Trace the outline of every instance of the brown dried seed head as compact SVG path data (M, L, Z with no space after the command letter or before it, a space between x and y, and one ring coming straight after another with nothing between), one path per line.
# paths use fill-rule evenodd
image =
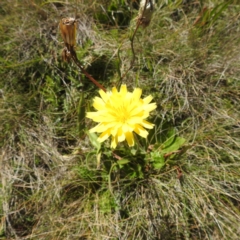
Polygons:
M138 16L138 20L141 26L146 27L150 24L152 16L154 11L154 7L155 1L153 0L141 0L140 5Z
M59 26L63 40L66 46L70 46L72 47L76 45L76 27L77 23L75 19L68 17L70 18L65 18L61 19Z

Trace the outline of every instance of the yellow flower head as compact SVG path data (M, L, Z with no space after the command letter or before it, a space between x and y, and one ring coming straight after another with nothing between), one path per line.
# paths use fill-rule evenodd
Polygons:
M113 87L111 92L105 92L102 90L99 91L101 97L94 97L93 107L98 111L94 112L88 112L86 116L99 124L90 130L90 132L96 132L101 133L98 139L99 143L105 141L110 135L112 136L111 147L116 149L117 143L126 140L129 146L134 146L134 140L133 131L142 137L147 138L148 133L144 128L152 129L154 125L150 123L145 120L149 115L150 112L156 108L156 103L150 103L152 99L152 96L149 96L143 99L141 99L142 90L139 88L134 89L132 93L127 91L126 85L122 85L119 92L117 91L116 87Z

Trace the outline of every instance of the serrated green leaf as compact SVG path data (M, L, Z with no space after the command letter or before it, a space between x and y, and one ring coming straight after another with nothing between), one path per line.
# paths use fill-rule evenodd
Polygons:
M152 165L155 170L159 170L165 165L165 161L164 156L162 153L158 152L152 152L151 155L151 159Z
M153 163L152 165L155 170L159 170L166 164L162 163Z

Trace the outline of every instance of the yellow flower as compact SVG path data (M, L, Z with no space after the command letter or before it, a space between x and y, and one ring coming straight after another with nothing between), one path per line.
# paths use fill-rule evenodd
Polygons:
M154 127L154 124L150 123L145 120L149 115L150 112L156 108L156 103L150 103L152 99L152 96L149 96L143 99L141 99L142 90L139 88L134 89L132 93L127 91L126 85L122 85L119 92L117 91L116 87L113 87L111 92L105 92L102 90L99 91L101 97L94 97L93 107L98 111L94 112L87 112L86 116L99 124L90 130L90 132L97 132L102 134L98 137L98 141L101 142L105 141L109 136L112 136L111 147L116 149L117 143L126 140L129 146L134 146L134 140L133 131L145 139L149 133L144 128L151 129Z

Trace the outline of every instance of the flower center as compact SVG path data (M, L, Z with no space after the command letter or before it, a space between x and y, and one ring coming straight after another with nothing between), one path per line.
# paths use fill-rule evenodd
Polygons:
M117 120L122 123L125 123L129 120L130 114L124 105L121 105L118 110L117 116Z

